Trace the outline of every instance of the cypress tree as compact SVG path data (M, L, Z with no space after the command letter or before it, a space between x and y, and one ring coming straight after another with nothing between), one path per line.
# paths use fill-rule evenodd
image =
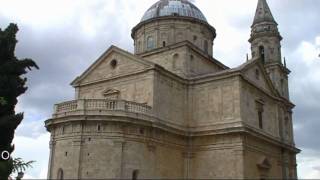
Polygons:
M15 49L17 42L16 35L18 31L18 26L15 24L11 24L4 30L0 29L0 153L6 152L12 153L14 149L14 145L12 145L12 141L14 137L15 130L21 122L23 118L23 113L15 114L15 107L18 101L17 98L26 92L27 88L25 85L28 79L22 76L27 73L27 69L31 70L33 68L39 69L36 63L31 59L24 59L20 60L15 57ZM12 172L13 164L12 158L5 160L0 157L0 179L7 179Z

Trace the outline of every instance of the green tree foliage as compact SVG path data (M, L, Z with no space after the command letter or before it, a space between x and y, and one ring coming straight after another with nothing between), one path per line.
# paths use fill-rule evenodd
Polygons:
M28 168L32 168L32 164L36 161L31 161L25 162L20 158L14 158L13 161L13 172L16 173L23 172Z
M23 118L23 113L15 114L15 107L17 103L17 97L23 94L28 88L25 86L27 79L22 77L22 75L26 74L28 69L35 68L39 69L35 62L30 59L24 59L20 60L15 57L15 48L17 43L16 36L17 31L18 33L18 28L16 24L11 24L4 30L0 29L0 95L1 99L0 108L0 152L7 151L11 154L14 149L12 142L14 135L15 130L21 122ZM4 160L0 158L0 179L6 179L11 174L13 166L13 160Z

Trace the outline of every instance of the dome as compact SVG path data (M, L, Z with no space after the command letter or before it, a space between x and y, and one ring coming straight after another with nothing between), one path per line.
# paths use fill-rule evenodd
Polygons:
M168 16L174 16L191 17L197 19L201 21L207 22L207 21L205 17L201 11L194 5L187 0L160 0L149 8L145 13L141 20L141 22L151 19L159 17Z

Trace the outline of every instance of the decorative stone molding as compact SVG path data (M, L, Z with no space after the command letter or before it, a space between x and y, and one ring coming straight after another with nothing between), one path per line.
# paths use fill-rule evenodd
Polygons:
M261 170L269 170L273 167L272 166L269 160L265 157L261 158L261 160L257 163L257 167Z
M81 139L74 139L72 143L73 143L73 146L81 146L82 145L84 141Z
M111 99L115 100L119 99L120 93L120 91L115 89L108 89L104 91L103 92L103 96L107 99Z

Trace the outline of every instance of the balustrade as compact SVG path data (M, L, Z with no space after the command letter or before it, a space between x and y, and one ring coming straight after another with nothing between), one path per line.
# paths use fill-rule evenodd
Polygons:
M110 111L115 110L119 110L138 113L149 114L151 113L152 108L149 106L145 104L141 104L139 103L121 100L116 100L96 99L82 99L84 100L80 100L70 101L55 105L55 113L61 113L79 110L108 110Z

